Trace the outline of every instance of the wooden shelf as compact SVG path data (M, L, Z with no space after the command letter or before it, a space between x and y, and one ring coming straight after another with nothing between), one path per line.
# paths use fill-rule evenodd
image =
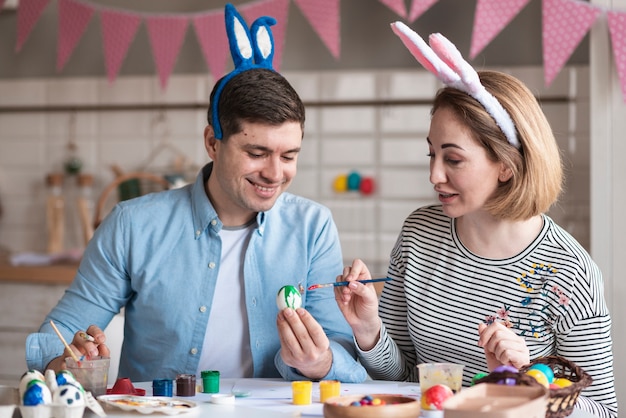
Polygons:
M0 281L7 281L23 283L48 284L70 284L73 280L79 264L57 264L45 266L13 266L7 263L0 262Z

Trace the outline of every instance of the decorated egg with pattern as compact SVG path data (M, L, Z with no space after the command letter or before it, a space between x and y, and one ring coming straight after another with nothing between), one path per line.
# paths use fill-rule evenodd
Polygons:
M28 406L34 406L43 404L46 405L51 404L52 400L52 395L50 390L47 386L44 381L40 380L32 380L28 385L24 393L22 400L23 405Z
M54 404L68 406L80 406L85 405L85 396L81 388L73 384L69 383L68 384L60 385L57 387L52 396L52 400Z
M37 370L29 370L23 374L20 380L18 388L20 398L23 397L29 383L34 380L43 381L45 382L45 377L42 373Z
M291 285L287 285L282 287L279 291L276 298L277 305L280 311L286 308L296 309L302 306L302 299L301 295L299 291L296 287Z

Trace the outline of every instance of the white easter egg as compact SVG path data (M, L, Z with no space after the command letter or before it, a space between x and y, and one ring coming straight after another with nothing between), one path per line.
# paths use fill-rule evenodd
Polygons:
M73 384L66 384L64 385L59 385L53 394L52 399L53 403L57 405L76 406L80 406L85 405L85 396L82 390L77 386Z
M302 306L302 298L300 293L296 287L291 285L287 285L282 287L279 291L276 298L277 305L280 311L286 308L296 309Z

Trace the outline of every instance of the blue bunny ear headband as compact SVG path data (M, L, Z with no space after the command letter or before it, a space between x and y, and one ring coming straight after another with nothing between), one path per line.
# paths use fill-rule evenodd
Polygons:
M415 32L401 22L395 22L391 24L393 31L402 41L416 59L429 71L447 86L460 90L468 94L478 101L492 117L500 128L509 143L517 149L521 147L512 118L495 96L488 92L481 83L478 75L474 68L464 60L461 54L453 43L439 33L430 34L428 44Z
M219 118L219 102L221 94L226 84L236 75L244 71L256 68L262 68L273 70L272 63L274 52L274 41L270 26L276 24L276 20L272 17L264 16L255 20L249 30L245 21L232 4L228 3L225 7L225 24L228 37L230 50L235 68L228 74L222 78L215 91L212 112L212 117L215 139L222 139L223 134Z

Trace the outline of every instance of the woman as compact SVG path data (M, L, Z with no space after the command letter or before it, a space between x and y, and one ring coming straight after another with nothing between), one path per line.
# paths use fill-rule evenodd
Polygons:
M407 217L391 254L388 274L393 280L386 284L379 301L373 285L355 282L370 278L368 268L357 258L338 280L354 281L348 287L335 287L338 304L353 330L361 361L374 379L418 381L416 364L428 362L450 362L464 364L464 385L468 385L475 374L503 365L523 366L535 358L550 355L563 356L578 364L593 377L593 384L581 393L577 406L601 417L618 416L614 384L610 316L604 300L601 272L583 247L545 213L557 199L562 187L562 168L558 147L548 122L532 93L516 78L500 72L481 71L475 81L484 86L484 93L440 77L447 85L437 93L431 113L431 123L427 141L430 159L430 179L438 196L440 204L419 208ZM514 129L507 130L507 117Z

